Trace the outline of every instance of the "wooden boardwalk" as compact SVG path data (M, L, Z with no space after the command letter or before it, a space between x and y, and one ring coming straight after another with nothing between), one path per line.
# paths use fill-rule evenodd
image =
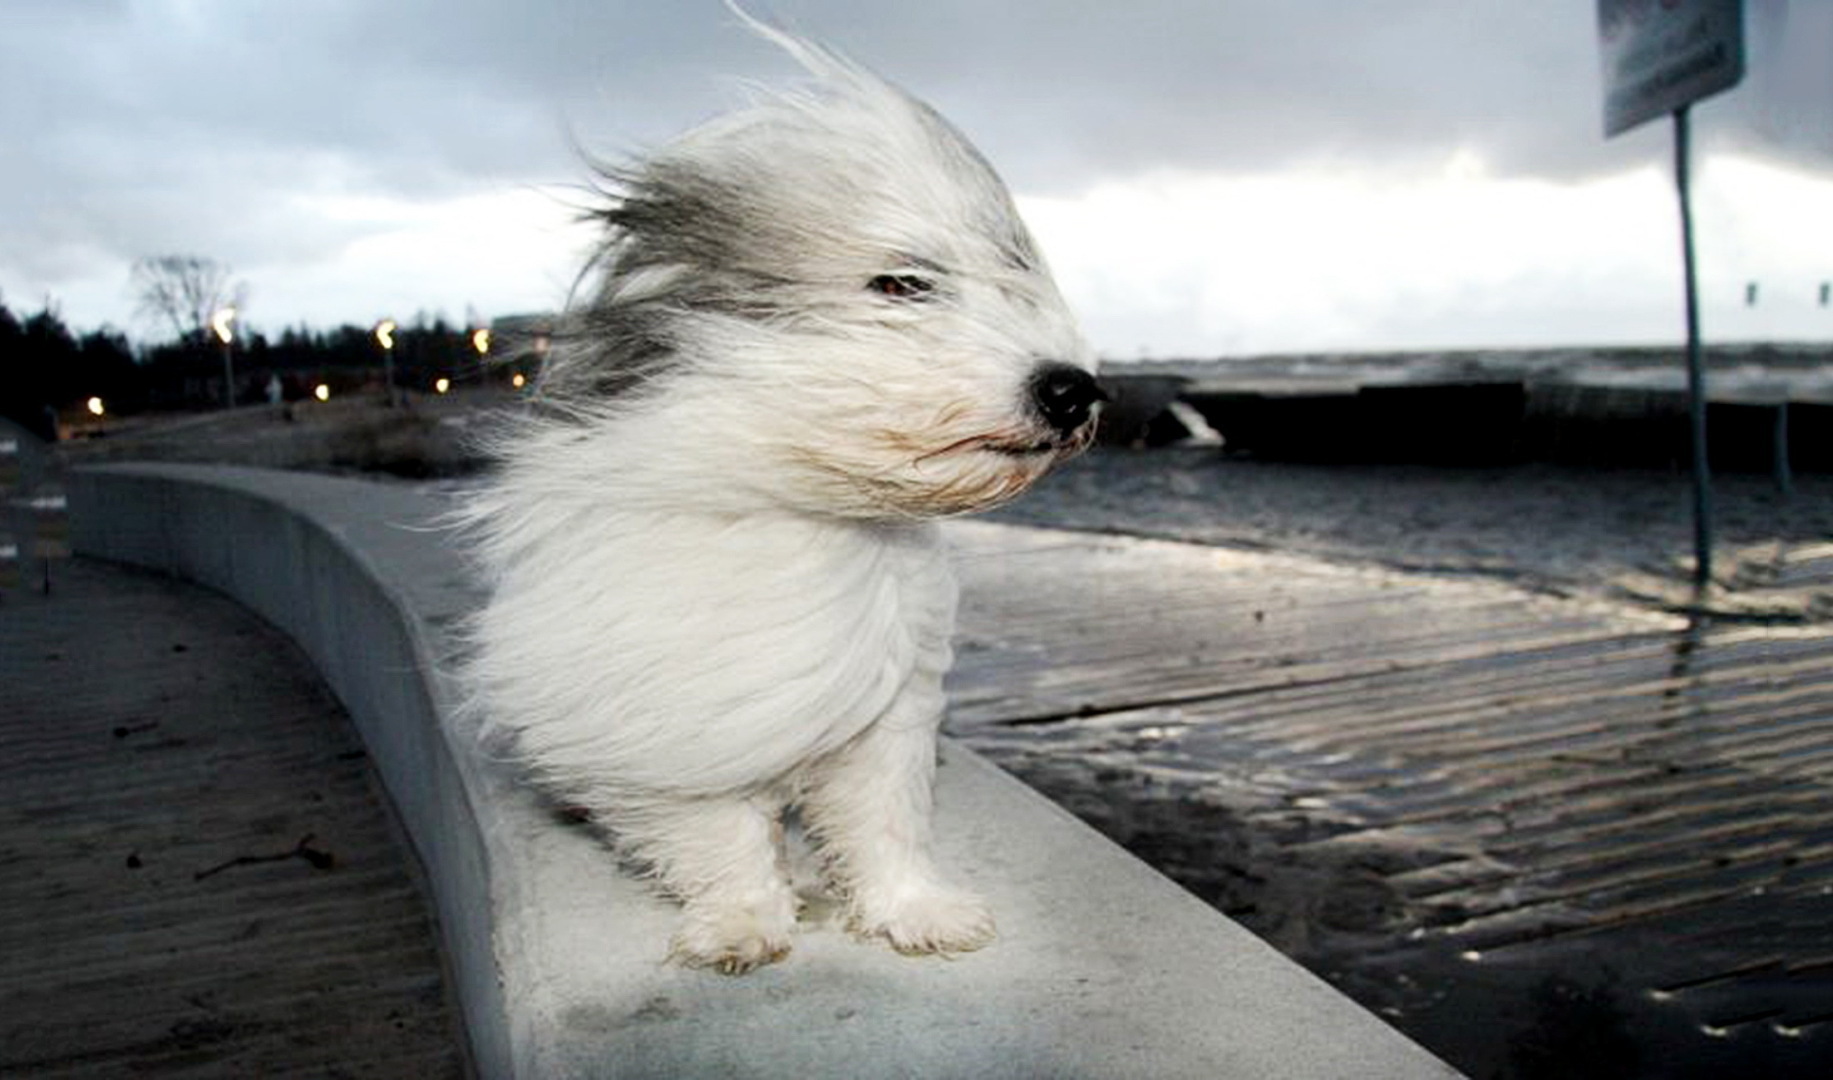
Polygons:
M1534 595L1505 585L1367 570L1171 543L969 524L957 526L964 594L952 730L1388 1017L1474 1076L1820 1076L1833 1060L1833 625L1719 625L1637 608Z
M50 597L15 589L0 600L0 1077L460 1077L464 1071L427 912L374 788L360 740L292 644L232 602L189 585L79 559L54 566Z

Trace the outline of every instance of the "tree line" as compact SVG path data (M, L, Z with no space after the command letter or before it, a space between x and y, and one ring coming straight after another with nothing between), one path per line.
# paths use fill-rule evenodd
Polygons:
M127 415L152 410L186 410L223 405L224 347L206 328L189 328L172 342L137 348L121 333L109 327L75 335L51 304L32 314L17 314L0 302L0 414L48 437L55 416L81 410L90 397L100 398L111 415ZM230 346L237 404L266 402L272 382L288 401L308 397L321 382L337 393L382 384L383 352L371 328L345 325L327 331L291 326L273 337L238 327ZM468 328L453 325L442 317L423 314L394 332L393 365L396 386L429 391L441 377L461 386L486 377ZM492 370L489 378L510 378L510 372Z

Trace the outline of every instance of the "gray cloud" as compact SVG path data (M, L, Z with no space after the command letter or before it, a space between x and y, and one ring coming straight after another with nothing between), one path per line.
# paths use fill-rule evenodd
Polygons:
M1208 0L1161 0L1143 5L1060 3L887 7L864 22L850 21L839 4L807 2L794 7L812 25L935 100L990 147L1018 184L1031 188L1074 189L1098 178L1167 167L1255 174L1306 162L1380 168L1442 158L1459 149L1480 153L1499 173L1572 180L1617 171L1663 152L1659 126L1608 143L1601 137L1600 80L1593 0L1545 0L1533 4L1455 0L1391 0L1373 5L1314 0L1221 4ZM1761 98L1746 90L1700 107L1703 140L1752 145L1758 114L1801 119L1815 113L1823 124L1769 125L1775 151L1809 161L1833 160L1833 131L1824 126L1833 29L1824 5L1753 0L1754 53L1764 61L1789 59L1790 76L1765 80Z

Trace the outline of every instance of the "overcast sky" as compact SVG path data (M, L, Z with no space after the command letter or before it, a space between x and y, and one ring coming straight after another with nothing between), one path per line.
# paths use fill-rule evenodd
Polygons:
M1667 342L1681 335L1678 229L1666 122L1603 139L1595 0L1152 0L930 0L922 4L757 0L758 13L836 46L935 104L975 140L1006 177L1099 351L1112 358L1233 355L1279 351ZM247 322L266 330L441 313L455 321L558 306L590 238L572 220L583 147L601 155L641 149L744 99L744 82L794 78L790 62L741 28L716 0L0 0L0 299L18 312L52 301L79 330L110 323L146 339L164 331L135 313L127 272L136 257L187 252L225 261L248 285ZM1695 110L1697 220L1709 339L1833 339L1833 309L1818 306L1819 282L1833 280L1833 1L1749 0L1749 79Z

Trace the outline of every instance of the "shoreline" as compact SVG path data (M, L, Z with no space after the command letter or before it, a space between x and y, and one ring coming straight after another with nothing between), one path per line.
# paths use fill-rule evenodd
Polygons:
M1146 450L1100 449L1064 464L1019 499L984 516L991 521L1170 540L1249 551L1266 551L1405 572L1499 580L1532 592L1737 618L1781 622L1833 621L1833 475L1797 475L1792 495L1785 497L1768 477L1744 473L1715 475L1715 589L1702 605L1691 589L1692 541L1691 478L1683 471L1532 464L1485 467L1281 463L1227 456L1213 447L1175 447Z

